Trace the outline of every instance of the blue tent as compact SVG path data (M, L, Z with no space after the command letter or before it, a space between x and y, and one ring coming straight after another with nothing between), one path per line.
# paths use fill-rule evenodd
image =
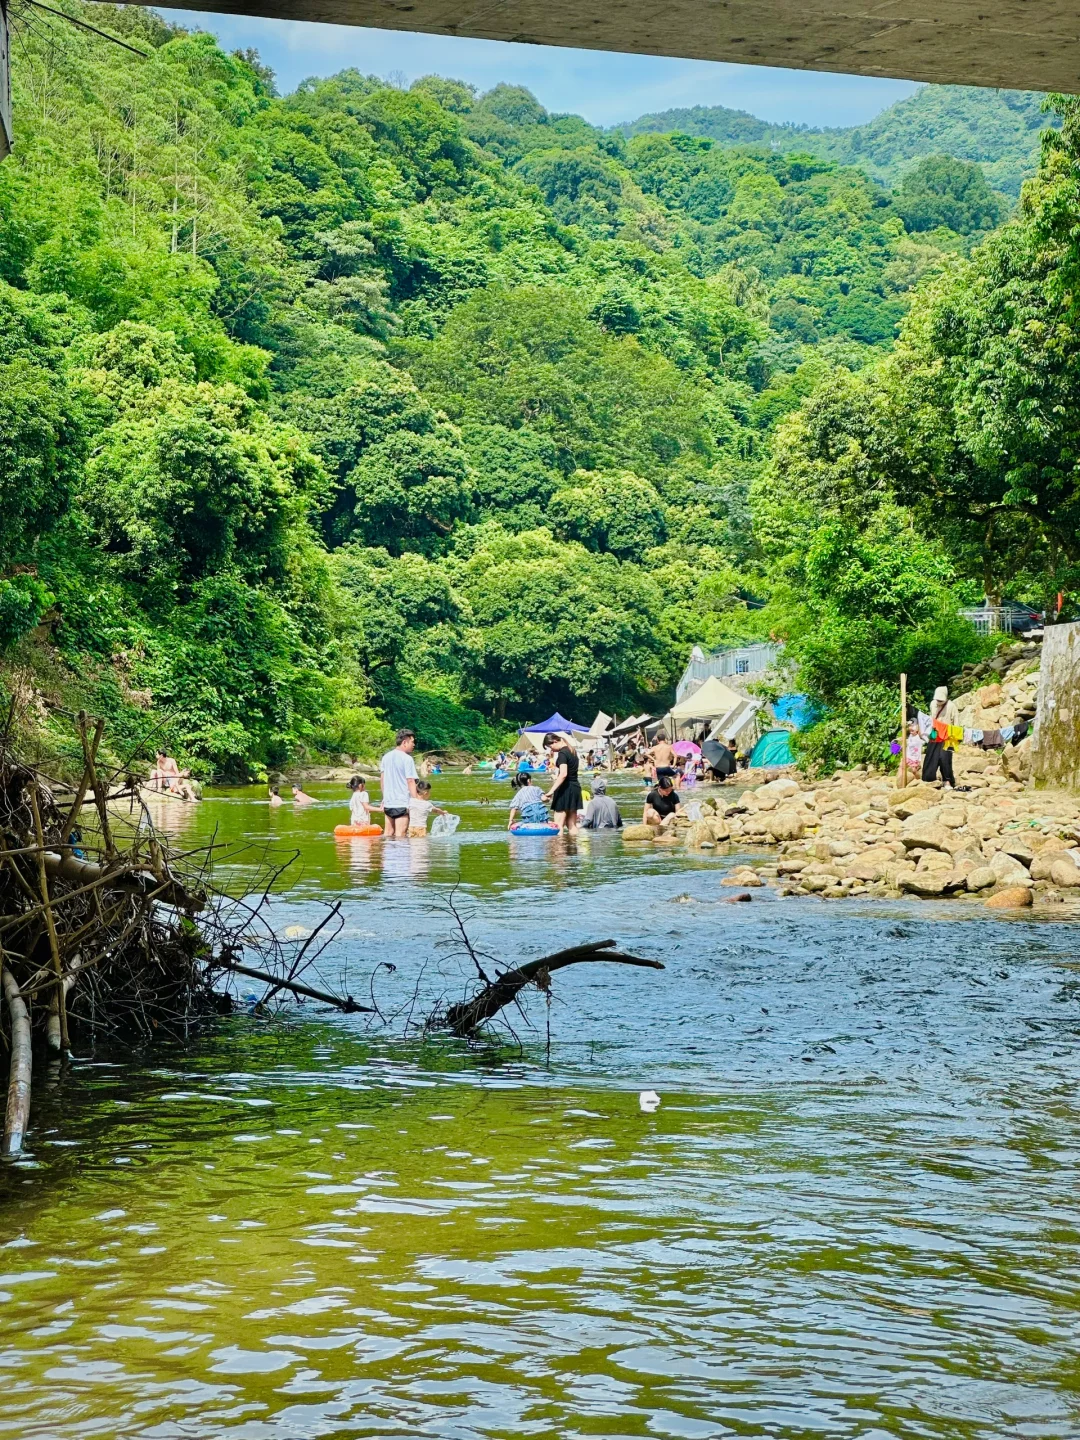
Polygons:
M791 693L780 697L772 707L777 722L791 726L796 730L802 730L812 724L817 717L816 707L807 695Z
M540 734L569 732L588 733L588 727L579 725L566 719L556 711L549 719L543 722L525 727L521 733Z
M776 767L794 764L794 756L791 749L790 734L787 730L771 730L763 734L754 746L749 762L750 768Z

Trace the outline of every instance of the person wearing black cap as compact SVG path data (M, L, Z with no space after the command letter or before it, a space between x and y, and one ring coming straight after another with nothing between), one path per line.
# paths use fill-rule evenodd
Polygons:
M643 823L661 828L666 828L673 824L675 816L681 813L681 807L670 776L666 774L661 774L655 787L648 792L643 813Z

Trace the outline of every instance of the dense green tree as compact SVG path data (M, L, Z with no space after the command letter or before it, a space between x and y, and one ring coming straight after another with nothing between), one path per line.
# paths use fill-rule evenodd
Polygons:
M664 508L654 486L630 472L582 472L574 474L552 497L549 508L550 521L556 531L601 553L610 553L622 559L642 560L645 552L664 541L666 529Z
M993 229L1003 217L1004 205L991 190L980 167L947 155L936 155L922 161L905 174L896 194L896 207L907 229L912 232L928 231L943 227L964 235Z

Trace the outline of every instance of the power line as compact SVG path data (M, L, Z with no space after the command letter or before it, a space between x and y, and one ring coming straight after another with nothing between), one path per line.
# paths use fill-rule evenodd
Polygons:
M31 6L63 19L76 26L108 40L144 60L151 59L149 55L114 36L84 21L59 10L54 9L40 0L25 0Z

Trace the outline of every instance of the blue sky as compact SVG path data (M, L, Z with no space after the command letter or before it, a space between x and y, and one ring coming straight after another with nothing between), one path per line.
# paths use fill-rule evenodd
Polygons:
M794 122L817 126L844 126L863 122L919 87L910 82L668 58L538 46L176 10L161 12L187 26L214 31L228 49L255 47L276 73L283 93L308 76L326 76L348 66L385 77L397 74L409 81L432 72L468 81L484 90L500 82L526 85L549 110L579 113L594 124L610 125L649 112L681 106L718 104L749 112L771 122Z

